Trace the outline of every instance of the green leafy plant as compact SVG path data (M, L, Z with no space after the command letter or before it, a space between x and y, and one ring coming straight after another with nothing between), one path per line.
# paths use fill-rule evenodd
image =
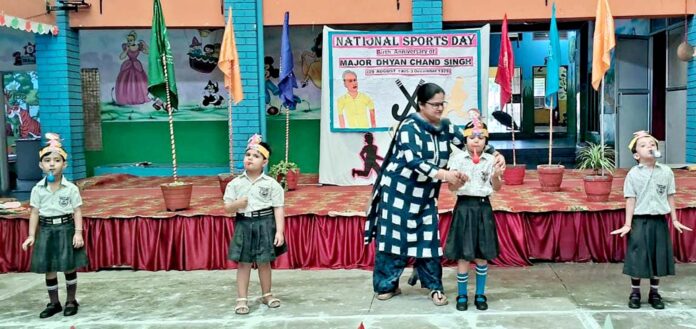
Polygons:
M274 177L282 176L284 177L289 171L299 169L299 166L295 163L282 160L281 161L277 163L272 166L271 167L269 171L269 176Z
M277 179L280 178L279 182L283 188L287 191L288 187L287 180L287 174L289 171L298 170L299 166L296 163L283 160L275 164L270 168L269 172L269 176Z
M588 143L588 145L580 149L576 158L577 163L576 167L581 170L592 169L595 175L600 175L600 172L604 170L613 173L615 166L615 154L614 150L606 145L602 148L601 144Z

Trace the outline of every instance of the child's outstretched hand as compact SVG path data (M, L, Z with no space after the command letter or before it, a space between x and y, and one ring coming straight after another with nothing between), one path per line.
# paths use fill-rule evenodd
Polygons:
M285 243L283 234L279 232L276 232L273 245L277 247L279 246L281 246Z
M611 234L612 235L620 234L620 237L623 237L630 232L631 228L630 226L626 225L624 225L619 229L612 231Z
M33 246L35 240L33 236L28 236L22 244L22 248L24 251L28 250L28 247Z
M674 227L679 233L683 233L684 230L688 231L692 231L692 229L684 225L680 222L677 220L676 220L672 222Z

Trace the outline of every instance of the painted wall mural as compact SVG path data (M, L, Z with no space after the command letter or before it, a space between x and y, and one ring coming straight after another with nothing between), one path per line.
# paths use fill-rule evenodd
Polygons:
M99 70L101 85L101 119L106 122L129 121L167 121L165 101L155 98L147 92L147 76L150 30L103 30L99 31L83 30L80 35L81 67L86 68L95 68ZM174 114L174 120L196 121L227 120L227 93L224 89L222 75L216 68L223 30L173 30L169 31L170 42L173 49L179 97L179 107Z
M81 67L99 69L101 83L102 121L161 121L167 119L164 101L153 97L147 93L147 58L149 51L150 30L82 30L80 35ZM171 29L169 34L174 56L180 107L175 113L174 120L227 120L227 97L221 73L216 69L223 30L188 30ZM291 112L291 119L320 119L322 39L321 31L308 27L292 27L291 36L298 87L294 92L299 101L295 110ZM281 27L269 27L264 29L264 65L265 81L264 106L269 119L285 120L281 113L278 86L280 43Z

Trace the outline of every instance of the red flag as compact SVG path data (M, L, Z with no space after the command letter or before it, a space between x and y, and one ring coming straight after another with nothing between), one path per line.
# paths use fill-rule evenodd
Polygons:
M358 328L359 329L365 329L363 322L361 322Z
M498 67L496 75L495 82L500 85L501 89L500 97L500 103L501 109L509 102L512 95L512 79L514 75L514 55L508 33L507 15L505 15L502 26L501 37L501 44L498 62Z

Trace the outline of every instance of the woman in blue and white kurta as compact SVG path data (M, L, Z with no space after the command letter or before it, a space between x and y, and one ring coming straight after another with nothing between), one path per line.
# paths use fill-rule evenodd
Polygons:
M382 166L383 170L375 183L372 205L368 213L365 234L365 243L369 243L375 237L377 250L373 275L373 286L379 300L385 300L399 294L398 282L409 257L416 257L415 268L421 281L422 287L431 290L430 296L436 305L447 305L447 297L443 294L441 258L442 252L438 227L437 201L441 181L464 182L461 173L444 169L447 165L451 148L451 143L460 148L464 146L465 139L460 129L456 128L449 120L441 118L445 102L445 91L436 84L429 83L421 86L417 91L418 113L412 113L404 120L396 132L395 139ZM505 162L500 155L497 160ZM490 148L487 152L493 153L494 149Z

